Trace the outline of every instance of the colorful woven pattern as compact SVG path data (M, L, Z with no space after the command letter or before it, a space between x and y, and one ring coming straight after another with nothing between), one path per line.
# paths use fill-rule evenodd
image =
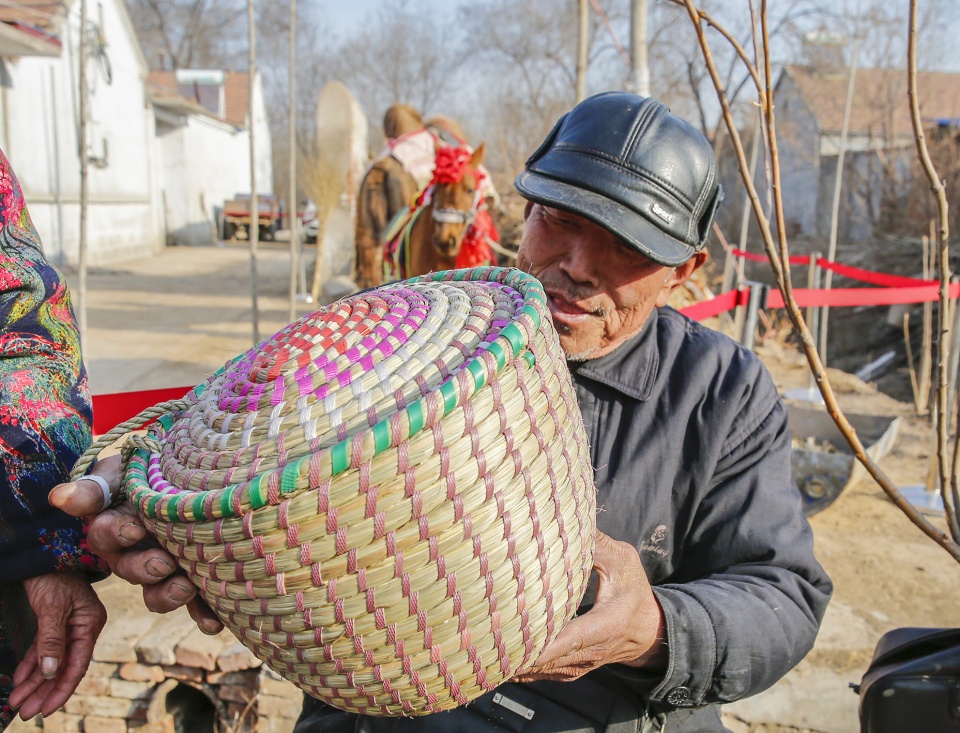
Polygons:
M595 501L589 453L574 393L539 282L516 269L476 268L435 274L362 293L305 317L235 360L187 396L185 408L163 416L152 430L156 443L133 454L126 472L126 492L161 542L174 555L227 626L264 662L311 694L341 709L376 715L417 715L451 708L474 699L530 665L578 608L592 565Z

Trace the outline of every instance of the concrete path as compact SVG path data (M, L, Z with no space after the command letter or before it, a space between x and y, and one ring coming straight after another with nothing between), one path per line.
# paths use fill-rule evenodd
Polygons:
M219 247L172 247L155 257L122 262L111 268L91 268L88 277L88 336L84 353L93 395L99 394L195 385L234 356L252 347L250 256L245 244L229 244ZM261 243L258 256L260 339L267 338L289 322L289 254L284 243ZM309 273L312 269L314 249L308 246L305 253ZM298 317L316 307L300 302L297 308ZM75 290L76 273L65 273Z

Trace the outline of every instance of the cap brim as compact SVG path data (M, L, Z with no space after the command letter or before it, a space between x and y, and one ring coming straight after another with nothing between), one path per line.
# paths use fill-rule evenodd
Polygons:
M695 249L670 236L637 212L592 191L576 187L560 180L526 170L515 178L515 187L525 198L540 204L564 210L584 217L614 234L649 259L665 266L674 267L686 262L696 253Z

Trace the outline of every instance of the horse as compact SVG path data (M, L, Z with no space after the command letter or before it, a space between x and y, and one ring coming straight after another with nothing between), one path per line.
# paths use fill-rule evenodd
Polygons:
M430 184L405 213L396 218L387 229L384 262L385 280L399 280L441 270L469 267L494 263L494 256L489 241L498 242L499 236L487 209L485 198L490 186L485 182L486 175L481 166L486 147L482 143L474 152L466 147L438 146L433 177Z

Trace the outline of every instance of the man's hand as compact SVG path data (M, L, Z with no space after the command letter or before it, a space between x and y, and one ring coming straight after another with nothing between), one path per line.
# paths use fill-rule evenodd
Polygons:
M82 679L91 661L96 641L106 621L106 612L87 579L80 574L71 572L55 572L22 581L29 601L37 619L37 634L23 661L17 667L14 677L14 689L9 700L11 707L20 709L21 719L28 720L39 714L49 716L65 703Z
M571 620L558 636L541 654L534 664L515 677L516 681L527 682L538 680L571 681L603 665L617 663L640 667L656 667L664 662L665 623L662 610L654 595L636 549L628 543L617 541L597 531L594 568L599 578L596 601L590 612Z
M132 506L128 503L98 513L103 503L103 494L99 486L91 481L80 480L55 487L48 498L52 505L73 516L91 517L88 528L88 543L91 550L105 560L114 574L133 584L143 586L144 603L149 610L158 613L166 613L186 605L190 614L204 633L217 634L224 627L211 609L198 597L196 588L179 570L175 559L150 538ZM121 484L120 456L113 456L97 463L93 472L103 477L115 493Z

